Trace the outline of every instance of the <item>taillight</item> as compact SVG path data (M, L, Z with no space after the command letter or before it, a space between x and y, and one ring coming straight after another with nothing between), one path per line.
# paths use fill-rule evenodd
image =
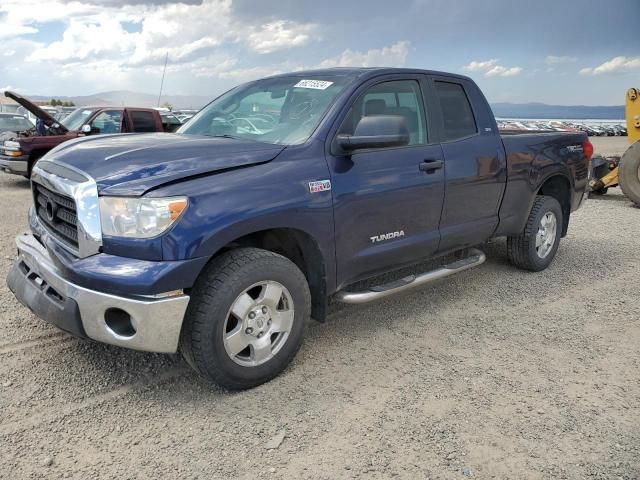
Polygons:
M592 155L593 157L594 149L593 144L587 139L582 143L584 155L588 158L586 159L591 159Z

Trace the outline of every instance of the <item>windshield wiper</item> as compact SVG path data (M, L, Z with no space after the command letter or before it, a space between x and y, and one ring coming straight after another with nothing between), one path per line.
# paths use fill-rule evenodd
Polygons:
M237 136L232 135L228 134L221 134L217 135L207 135L214 138L225 138L239 140L245 141L260 142L260 141L255 139Z
M236 136L228 134L222 134L220 135L210 135L211 137L218 138L226 138L240 140L245 140L245 138L243 138Z

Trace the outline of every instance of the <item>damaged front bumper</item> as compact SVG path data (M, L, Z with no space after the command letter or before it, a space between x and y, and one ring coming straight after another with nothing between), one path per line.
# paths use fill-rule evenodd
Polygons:
M190 297L180 291L166 294L146 297L140 296L129 297L104 293L79 286L62 277L46 249L33 234L28 233L16 237L18 256L7 278L7 284L18 300L33 311L37 316L63 330L80 337L86 337L101 342L138 350L166 353L176 353L183 321Z

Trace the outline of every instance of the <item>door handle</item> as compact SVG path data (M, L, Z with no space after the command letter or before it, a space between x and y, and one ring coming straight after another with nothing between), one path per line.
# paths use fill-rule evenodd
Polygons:
M444 164L443 160L431 159L426 159L419 164L419 170L428 174L432 174L437 170L443 168Z

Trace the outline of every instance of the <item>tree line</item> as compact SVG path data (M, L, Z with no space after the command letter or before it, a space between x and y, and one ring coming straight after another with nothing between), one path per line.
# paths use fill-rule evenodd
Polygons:
M74 102L70 101L63 101L59 99L52 98L49 103L52 106L56 106L71 107L75 106Z

